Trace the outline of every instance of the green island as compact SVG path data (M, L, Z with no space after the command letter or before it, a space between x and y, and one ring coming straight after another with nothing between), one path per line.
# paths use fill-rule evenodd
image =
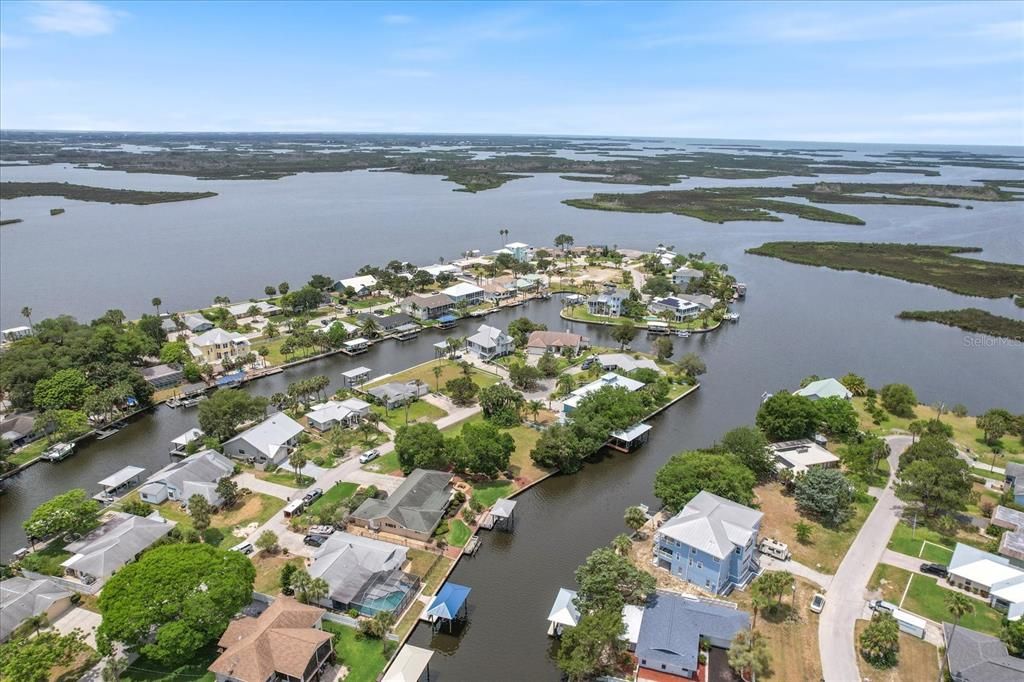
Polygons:
M810 184L798 184L792 187L731 187L660 191L632 194L597 193L588 199L567 199L564 204L578 208L609 211L680 214L715 223L740 220L782 221L775 213L786 213L810 220L863 226L864 221L855 216L803 204L776 200L772 198L797 198L816 203L908 205L955 208L960 205L937 199L954 199L984 201L1014 201L1019 197L991 183L977 186L914 184L830 183L821 182Z
M992 314L977 307L957 310L931 311L920 310L914 311L903 311L897 316L899 319L932 322L992 336L1019 340L1024 341L1024 321Z
M8 219L0 220L0 227L10 225L17 224L23 222L23 219L17 218L12 219Z
M746 251L752 254L771 257L795 263L839 270L850 270L896 278L911 282L929 285L966 295L990 298L1002 298L1024 292L1024 265L960 258L958 254L979 253L983 249L974 247L887 243L829 242L807 242L781 241L767 243Z
M201 199L216 196L216 192L169 192L103 188L75 184L51 182L9 182L0 183L0 199L12 199L36 196L58 196L72 200L99 202L114 204L126 204L143 205Z

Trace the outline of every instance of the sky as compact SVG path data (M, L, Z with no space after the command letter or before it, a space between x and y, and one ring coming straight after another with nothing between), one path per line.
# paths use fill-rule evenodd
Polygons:
M0 5L0 127L7 129L172 131L397 132L556 134L946 144L1024 145L1024 2L682 3L592 2L564 3L36 2L5 0Z

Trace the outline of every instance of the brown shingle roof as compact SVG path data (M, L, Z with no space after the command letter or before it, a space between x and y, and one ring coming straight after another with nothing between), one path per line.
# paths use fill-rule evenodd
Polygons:
M208 670L244 682L264 682L275 673L301 679L319 647L332 638L330 634L314 627L325 613L325 609L301 604L290 598L282 597L277 599L257 618L247 617L231 622L217 644L224 649L220 656L209 666Z
M580 335L568 332L544 331L533 331L528 338L527 346L532 348L541 347L541 348L570 346L575 347L581 343L582 339Z

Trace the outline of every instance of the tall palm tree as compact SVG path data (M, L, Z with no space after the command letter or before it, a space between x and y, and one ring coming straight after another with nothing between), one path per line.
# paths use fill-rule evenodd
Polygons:
M151 305L155 307L156 311L156 314L159 318L160 312L160 306L162 305L162 301L159 297L155 297L151 299Z
M575 387L575 381L572 375L567 374L563 374L558 377L556 385L559 392L564 395L570 393Z
M32 311L31 307L26 306L21 309L21 315L27 319L30 327L34 330L34 326L31 319Z
M439 365L435 365L432 370L435 380L435 392L439 392L439 380L443 372L443 368Z
M527 408L533 415L535 424L538 422L538 416L539 412L544 406L542 401L538 400L530 400L527 404Z
M947 643L946 654L944 658L942 671L940 673L939 680L945 679L945 673L948 668L949 662L949 650L952 646L956 631L962 616L974 613L975 607L972 599L961 593L957 592L949 592L944 599L946 609L954 619L954 625Z

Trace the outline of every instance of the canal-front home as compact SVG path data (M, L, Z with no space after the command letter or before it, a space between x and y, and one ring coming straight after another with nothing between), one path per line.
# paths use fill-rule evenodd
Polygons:
M772 443L769 448L774 458L778 470L786 469L795 475L806 473L810 468L834 468L839 466L839 458L817 443L809 439L796 440Z
M311 605L304 605L289 597L277 597L258 617L246 616L232 620L218 642L221 654L207 669L215 675L216 682L274 682L286 680L293 682L309 682L320 679L324 671L334 661L333 636L321 629L325 610Z
M415 594L418 578L402 572L401 567L407 562L407 549L401 546L344 532L334 532L316 552L308 572L313 578L322 578L328 585L328 594L319 601L320 605L338 611L356 610L364 616L373 616L380 612L400 613Z
M444 515L451 500L453 474L416 468L399 487L385 499L367 499L351 515L349 522L369 529L428 542Z
M628 300L630 296L630 292L624 289L620 289L611 284L606 284L603 292L599 294L589 297L586 302L589 314L597 316L614 317L618 317L622 315L622 306L624 301Z
M692 280L703 278L703 271L684 266L679 268L672 273L672 280L674 284L681 287L686 287Z
M827 378L810 382L808 385L794 392L795 395L806 397L813 401L831 397L838 397L845 400L850 400L853 393L835 378Z
M623 388L630 392L636 392L646 385L640 381L612 372L608 372L595 381L574 390L563 402L563 414L568 415L577 408L584 398L605 388Z
M430 389L426 384L413 382L390 382L368 389L367 393L388 410L397 408L405 405L428 393Z
M157 390L176 386L184 380L184 373L179 367L168 364L159 364L154 366L141 368L140 372L144 380Z
M448 296L442 293L428 295L413 294L402 300L400 307L402 312L418 320L425 320L436 319L452 311L455 307L455 302Z
M530 333L526 346L527 354L542 355L547 352L560 355L563 351L569 351L574 355L578 354L586 345L587 339L577 333L540 330Z
M224 502L216 490L218 481L234 474L234 464L225 456L211 449L207 449L168 465L147 479L146 483L139 489L139 496L142 501L152 504L159 504L167 500L177 500L187 504L192 495L201 495L212 507L218 507Z
M697 317L702 313L702 307L696 303L680 297L672 296L652 300L648 307L651 312L658 314L665 312L671 313L673 320L680 322Z
M727 594L735 587L742 586L755 576L758 567L756 561L756 549L762 516L761 512L703 490L689 502L678 514L662 524L655 532L653 564L669 571L674 575L712 593Z
M288 458L293 448L297 446L304 427L280 411L224 443L223 448L224 454L235 459L252 460L258 469L264 469L268 463L280 465Z
M338 425L349 427L357 425L370 411L370 404L362 400L350 398L341 401L331 400L313 406L310 412L306 413L307 423L311 428L324 433Z
M474 353L484 360L489 360L514 353L515 344L514 339L498 328L483 324L478 328L477 332L468 338L466 342L468 350Z
M199 361L211 365L216 365L227 359L234 359L250 352L250 343L247 337L237 332L229 332L219 328L213 328L188 340L189 350L193 357Z
M146 518L121 512L111 512L101 525L80 539L65 546L64 550L74 554L61 564L66 574L87 584L104 581L123 566L132 561L152 544L169 533L175 525L155 514Z
M481 287L465 282L459 282L447 288L443 289L441 293L447 296L457 305L463 303L470 306L479 304L483 302L485 293Z

